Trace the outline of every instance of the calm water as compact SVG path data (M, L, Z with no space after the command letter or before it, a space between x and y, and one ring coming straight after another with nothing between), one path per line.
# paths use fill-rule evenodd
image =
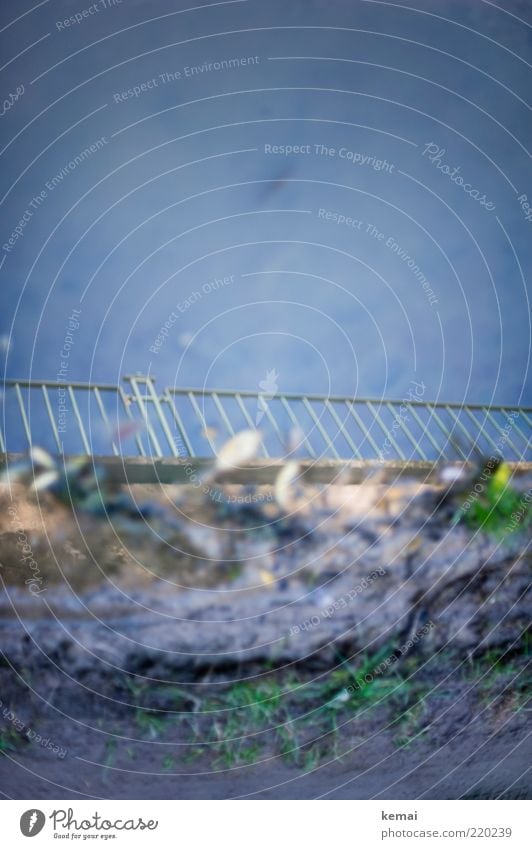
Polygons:
M42 39L4 69L2 252L2 353L8 375L117 382L127 372L153 373L160 384L256 389L273 369L281 390L403 397L412 379L425 382L427 398L529 404L530 311L528 297L532 226L530 165L531 11L529 3L509 2L506 13L484 3L430 2L417 11L370 2L238 2L178 14L188 3L141 1L120 4L66 25L75 8L68 2L42 6L4 31L8 58ZM10 0L1 7L3 26L17 16L20 7Z

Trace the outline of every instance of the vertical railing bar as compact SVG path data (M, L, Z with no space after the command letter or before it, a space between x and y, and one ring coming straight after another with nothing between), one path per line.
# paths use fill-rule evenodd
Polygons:
M87 455L91 454L90 446L86 435L82 420L73 388L69 384L68 388L69 394L73 409L80 433L84 449Z
M114 456L118 456L119 452L113 437L111 428L99 389L96 385L93 389L93 393L96 399L97 404L104 424L107 429L108 434L111 438L112 448Z
M339 429L339 431L353 452L357 459L362 459L362 458L356 446L352 440L345 426L341 421L329 399L325 399L325 405L326 407L335 421Z
M191 391L187 393L190 401L198 419L202 427L202 429L208 441L212 451L215 456L217 453L216 448L214 444L210 438L207 424L203 416L194 396L194 393Z
M524 410L518 410L518 411L523 417L526 421L528 423L529 427L532 427L532 422L528 417L528 416ZM524 440L525 438L526 449L527 453L529 451L530 441L530 439L526 439L525 435L523 435Z
M422 430L423 435L427 437L437 452L438 458L442 457L443 459L447 459L447 455L445 453L443 449L436 441L433 437L428 428L426 424L424 424L414 407L410 403L406 403L407 408Z
M282 449L286 448L285 447L285 442L282 434L280 430L274 417L269 408L268 402L264 402L264 411L267 417L275 431L279 439Z
M517 432L523 440L525 444L525 450L529 449L531 439L526 437L526 435L516 423L516 419L512 419L511 425ZM509 421L509 414L507 417L507 421ZM513 412L520 412L518 411L510 410ZM506 409L504 412L506 413Z
M496 454L502 457L503 453L501 449L491 436L485 427L485 423L486 415L484 418L484 423L477 422L480 427L480 431L490 446L494 449Z
M376 456L380 459L382 458L382 452L367 429L363 421L356 410L354 408L354 401L345 400L345 403L349 412L357 424L363 436L363 442L367 440L375 452Z
M450 405L445 405L445 408L449 414L459 427L465 435L471 446L472 450L474 450L476 445L477 440L465 427L456 414L449 406Z
M371 401L365 401L366 405L378 423L385 436L385 442L387 439L391 443L401 460L406 460L406 457L392 435L391 430L386 428L379 415L378 411L374 407Z
M428 403L427 406L431 411L432 416L438 425L440 429L446 438L448 443L450 439L450 434L448 429L442 421L439 416L436 410L435 406ZM460 454L465 461L469 460L457 443L454 446L459 454Z
M147 405L141 395L136 378L133 376L128 378L132 387L135 399L139 407L139 410L144 419L144 421L149 437L155 448L157 457L161 457L163 456L161 448L156 435L149 419L148 410Z
M280 400L290 419L294 427L300 431L303 435L303 439L312 458L316 458L316 454L311 444L307 438L301 425L296 415L293 411L288 402L285 396L280 396Z
M474 416L471 410L467 408L465 408L468 415L475 425L480 429L480 433L495 450L495 452L502 457L504 456L503 452L497 443L492 438L484 426L487 411L482 407L480 412L484 413L484 423L479 422ZM525 452L528 448L531 441L526 439L526 435L518 428L517 428L525 443ZM522 457L522 453L510 442L516 451L518 457ZM500 430L499 426L495 423L496 430ZM507 437L504 441L510 441Z
M481 408L485 411L488 418L495 428L497 432L502 433L501 429L498 424L496 420L492 415L488 408ZM509 444L514 450L516 454L518 460L521 454L521 453L508 435L504 437L505 442Z
M219 412L223 422L227 428L228 432L231 437L235 435L235 432L219 398L216 392L213 392L212 395L215 405Z
M32 443L31 436L28 419L26 413L21 392L20 387L17 382L15 385L15 392L17 397L19 408L21 414L22 420L28 443L29 448L32 449Z
M519 410L519 411L523 417L527 422L530 427L532 427L532 422L528 417L527 413L523 410Z
M173 456L179 456L178 452L174 443L172 433L165 415L160 403L159 397L155 389L154 383L152 377L146 377L146 385L155 408L156 414Z
M497 449L497 445L490 440L489 434L485 432L482 423L478 421L475 417L472 411L468 407L464 407L465 411L476 427L479 431L479 435L475 438L475 443L478 447L479 438L484 437L491 445Z
M235 397L247 423L251 429L256 429L255 425L252 420L242 400L240 393L236 393ZM262 449L265 457L269 458L270 456L264 441L261 441Z
M193 456L193 449L183 422L175 404L174 398L168 389L167 389L165 393L167 401L171 410L178 429L180 438L184 444L189 455L189 456Z
M428 459L422 447L412 434L407 426L402 419L400 414L396 414L393 406L390 402L386 402L387 407L394 417L397 415L397 419L401 428L413 446L415 452L420 455L422 459L426 461Z
M240 393L236 393L235 397L240 408L246 420L246 422L250 428L255 429L255 425L250 416L242 400Z
M121 398L125 413L129 420L136 426L136 421L131 411L128 397L125 392L122 386L117 386L119 397ZM138 449L141 456L145 457L146 453L141 439L138 433L135 433L135 440Z
M43 383L41 387L47 412L50 422L53 434L58 450L59 454L63 454L63 447L61 439L60 439L55 420L54 419L46 385Z
M327 433L320 423L319 419L316 415L306 396L302 396L302 401L309 414L315 423L323 438L325 442L329 446L333 453L336 459L340 459L340 457L336 450L335 446L331 441Z

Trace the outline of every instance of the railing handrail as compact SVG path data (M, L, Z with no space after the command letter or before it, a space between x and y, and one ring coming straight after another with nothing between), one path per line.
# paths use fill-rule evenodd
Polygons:
M7 385L14 386L18 385L27 388L38 388L42 386L49 386L66 387L70 386L81 389L94 389L116 391L120 388L120 384L101 383L92 381L88 382L68 380L37 379L15 378L7 378L0 382L0 385Z
M173 386L156 389L154 375L126 374L118 384L54 379L6 378L0 439L0 453L6 457L38 444L47 449L51 443L61 456L113 456L127 460L130 468L137 457L146 461L190 458L195 461L215 456L223 443L241 429L256 429L260 436L260 455L274 463L295 455L302 460L307 459L324 469L332 462L404 462L408 468L431 462L470 462L483 456L496 456L528 467L531 460L532 407L498 404L474 404L425 400L419 393L420 383L402 399L395 399L278 391L242 390ZM147 473L140 463L138 475Z
M300 392L302 393L277 391L274 397L292 400L328 401L336 403L385 404L400 405L405 404L422 407L438 407L454 409L471 409L495 411L518 410L523 413L532 413L532 406L523 406L519 404L493 404L473 402L461 402L391 398L385 397L344 395ZM77 389L108 391L120 391L121 384L100 383L95 381L88 382L67 380L66 381L46 379L7 378L3 381L3 385L18 386L26 388L53 387L71 387ZM232 390L217 388L180 387L166 386L162 394L157 395L158 400L164 400L165 394L184 395L191 393L195 395L257 398L264 394L258 390ZM148 376L140 375L124 376L123 380L134 379L141 382L145 381ZM140 396L145 401L154 401L153 395ZM148 379L153 383L157 380L151 374Z

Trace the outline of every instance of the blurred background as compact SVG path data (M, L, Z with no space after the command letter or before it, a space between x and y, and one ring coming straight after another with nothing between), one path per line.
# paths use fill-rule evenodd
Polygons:
M532 47L529 3L509 0L504 9L483 0L408 4L355 0L314 1L246 0L193 4L172 0L57 0L26 5L4 0L1 11L3 52L1 298L1 354L6 376L114 382L131 373L156 375L158 385L254 389L275 369L279 390L404 398L413 379L425 384L424 399L529 404L530 311L527 290L532 249L529 75Z

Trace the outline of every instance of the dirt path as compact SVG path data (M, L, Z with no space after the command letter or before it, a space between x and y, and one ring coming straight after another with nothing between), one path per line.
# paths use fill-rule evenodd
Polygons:
M532 747L527 726L531 708L530 563L523 551L449 525L448 516L433 515L433 494L405 487L383 501L377 489L347 488L289 519L240 509L204 515L199 504L170 545L161 546L130 533L127 551L102 525L89 524L82 539L64 510L51 502L44 517L23 497L0 526L0 558L4 582L0 604L0 793L14 799L133 798L191 799L267 798L529 798L532 794ZM40 569L29 593L21 542ZM52 542L42 534L43 520Z
M45 752L18 754L10 753L0 760L0 787L5 797L20 799L114 798L121 799L219 799L242 798L277 799L308 799L322 797L342 799L402 798L406 799L507 798L530 798L532 794L530 770L532 748L525 727L514 719L498 732L490 734L478 726L436 749L425 743L416 744L407 750L397 750L385 735L375 738L369 745L359 740L356 750L331 763L319 766L307 774L284 764L279 757L259 765L235 767L215 773L162 773L159 753L146 757L144 763L128 771L92 765L87 760L99 760L98 748L85 751L78 740L78 750L84 753L56 762Z
M400 675L385 676L332 712L322 700L336 674L327 669L310 676L300 671L288 681L286 673L265 673L271 689L259 691L239 684L222 687L225 701L220 701L220 687L190 687L199 703L193 705L185 688L178 688L185 698L176 701L176 687L136 690L125 680L120 685L87 680L84 690L72 683L58 689L48 677L50 706L37 699L19 710L25 732L10 735L0 761L0 790L7 798L141 798L202 799L256 798L305 799L323 797L338 799L405 798L529 798L532 794L532 742L528 723L531 691L530 658L522 652L515 656L486 656L471 665L455 654L427 661L421 656L409 658ZM13 685L12 673L4 669L0 677L3 694ZM27 728L39 732L43 741L28 741ZM11 701L15 705L23 687L16 683ZM252 702L259 692L270 694L264 702ZM286 728L295 729L287 746ZM229 710L234 693L239 705ZM51 746L61 747L56 755Z

